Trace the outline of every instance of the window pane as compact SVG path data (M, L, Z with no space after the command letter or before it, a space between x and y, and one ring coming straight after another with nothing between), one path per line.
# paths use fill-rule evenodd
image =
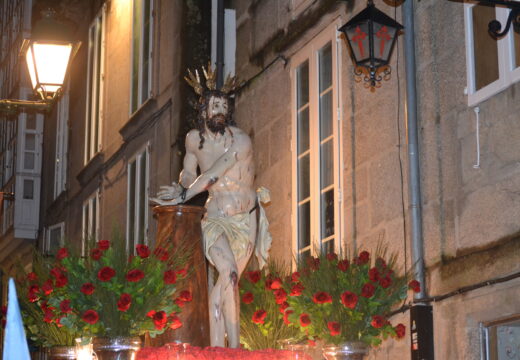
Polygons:
M93 153L96 153L98 149L99 137L100 113L101 93L101 80L102 48L102 22L100 18L97 20L96 33L96 73L94 78L95 86L95 92L92 94L95 94L94 105L95 105L93 117L94 119L94 137L92 141Z
M57 251L61 246L61 227L58 227L51 230L50 229L49 240L49 245L48 254L50 255L54 255L58 252Z
M301 252L299 256L299 261L300 259L301 263L305 264L307 263L307 259L311 256L311 250L309 249L306 250Z
M332 239L328 240L327 241L322 243L322 252L326 254L335 252L334 239L333 237Z
M36 115L34 114L27 114L26 121L26 129L31 130L35 130L36 128Z
M320 189L323 189L330 185L334 183L333 176L333 139L331 138L326 142L321 145L320 152Z
M32 180L24 180L23 183L23 199L33 199L34 197L34 181Z
M305 155L305 156L298 160L298 201L302 201L310 196L310 172L309 154Z
M333 127L332 122L332 90L331 90L324 94L320 98L320 141L326 138L332 134Z
M515 59L515 67L519 67L520 65L520 34L516 32L513 30L511 30L513 34L514 47Z
M26 152L24 154L24 169L31 170L35 168L35 155L34 153Z
M476 91L495 81L499 78L498 59L497 41L492 38L488 32L488 23L496 18L495 7L487 5L477 5L472 8L474 46L475 68L475 77Z
M319 51L319 92L321 93L332 85L332 50L330 42Z
M97 237L97 212L98 210L97 195L91 200L92 204L92 215L91 224L92 222L91 234L92 238L96 241L98 240Z
M146 179L147 175L146 170L146 155L144 152L139 159L140 169L139 178L140 176L139 201L138 215L139 227L139 231L140 231L138 239L138 243L144 244L145 234L146 229L145 228L145 219L146 193Z
M139 78L139 68L141 32L141 20L142 12L141 14L142 5L141 0L134 0L133 13L133 28L132 51L132 92L131 105L132 103L131 111L134 112L137 108L138 104Z
M304 110L298 113L298 122L297 129L298 133L297 144L298 150L297 148L297 153L300 154L309 149L309 109L305 108Z
M145 0L144 2L143 35L142 40L143 44L142 55L142 64L141 68L142 74L142 80L141 85L142 89L141 96L141 103L148 99L149 93L148 84L149 86L149 68L150 34L150 22L151 0Z
M297 109L299 109L303 106L309 102L309 65L308 61L303 62L297 69Z
M129 166L128 175L129 179L128 200L128 239L129 249L133 249L135 246L134 236L135 230L135 194L136 188L135 190L136 183L135 185L136 171L136 163L132 162Z
M25 143L25 150L27 150L34 151L36 148L36 135L34 134L26 134Z
M321 195L321 239L325 238L334 234L334 190L332 189Z
M298 249L304 248L310 245L310 200L305 203L299 206L298 209Z

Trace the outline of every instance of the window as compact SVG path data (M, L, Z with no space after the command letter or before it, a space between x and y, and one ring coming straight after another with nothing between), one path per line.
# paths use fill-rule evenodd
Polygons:
M468 81L468 105L474 106L503 90L512 84L520 80L520 34L515 33L512 26L507 35L497 41L488 34L488 23L496 18L504 27L510 10L501 6L478 4L465 4L465 11L467 75Z
M54 182L54 200L65 190L66 182L67 163L68 133L69 100L69 91L67 85L66 89L57 105L57 117L55 161Z
M127 165L128 182L127 203L127 246L130 252L138 244L147 244L148 218L148 200L149 178L149 145L142 152L138 153L132 161Z
M82 246L81 251L82 255L85 255L87 249L86 242L92 243L97 241L99 236L99 189L83 203L82 220Z
M336 25L320 35L293 57L292 73L293 91L293 215L296 232L293 242L294 251L301 257L306 257L320 250L328 252L340 250L340 188L340 156L339 99L337 87L339 74L338 63L336 29Z
M502 360L517 359L520 354L520 314L495 321L480 324L482 343L482 360Z
M55 255L60 248L64 246L64 222L48 227L46 234L46 238L44 246L44 253L48 255Z
M90 26L88 34L88 57L87 80L87 87L85 145L85 163L88 163L101 149L101 133L103 114L103 101L104 69L105 35L105 7L103 7Z
M151 95L152 65L153 6L153 0L133 0L133 25L132 48L132 61L131 90L130 113L134 113Z

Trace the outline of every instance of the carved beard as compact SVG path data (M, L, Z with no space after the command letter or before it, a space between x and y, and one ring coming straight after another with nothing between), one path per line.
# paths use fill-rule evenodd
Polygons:
M227 126L226 117L224 114L216 114L206 121L206 124L209 130L213 133L219 133L223 135Z

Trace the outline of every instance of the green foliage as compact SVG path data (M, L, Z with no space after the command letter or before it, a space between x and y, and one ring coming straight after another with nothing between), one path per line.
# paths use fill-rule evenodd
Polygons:
M276 349L280 347L280 341L282 340L301 337L300 332L297 328L285 325L283 319L283 314L280 310L280 305L276 303L274 294L272 289L265 288L276 278L282 279L289 274L285 267L272 261L261 271L251 272L246 272L244 277L240 280L240 295L241 299L240 312L240 340L244 347L250 350L256 350L270 348ZM255 313L260 310L265 310L267 314L262 323L256 323L252 320ZM244 297L247 293L251 293L253 297L252 303L248 304L243 302ZM254 282L255 276L257 276L258 281Z

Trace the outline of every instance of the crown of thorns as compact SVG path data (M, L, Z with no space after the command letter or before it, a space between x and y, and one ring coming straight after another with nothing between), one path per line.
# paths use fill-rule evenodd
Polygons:
M219 89L217 89L217 70L212 68L211 64L208 64L207 68L202 67L202 71L204 75L205 80L206 81L202 82L197 69L193 72L188 69L188 75L184 77L187 82L194 90L198 95L203 96L206 91L218 91L222 93L227 95L231 95L238 87L238 80L236 76L232 76L228 74L226 78L223 86Z

